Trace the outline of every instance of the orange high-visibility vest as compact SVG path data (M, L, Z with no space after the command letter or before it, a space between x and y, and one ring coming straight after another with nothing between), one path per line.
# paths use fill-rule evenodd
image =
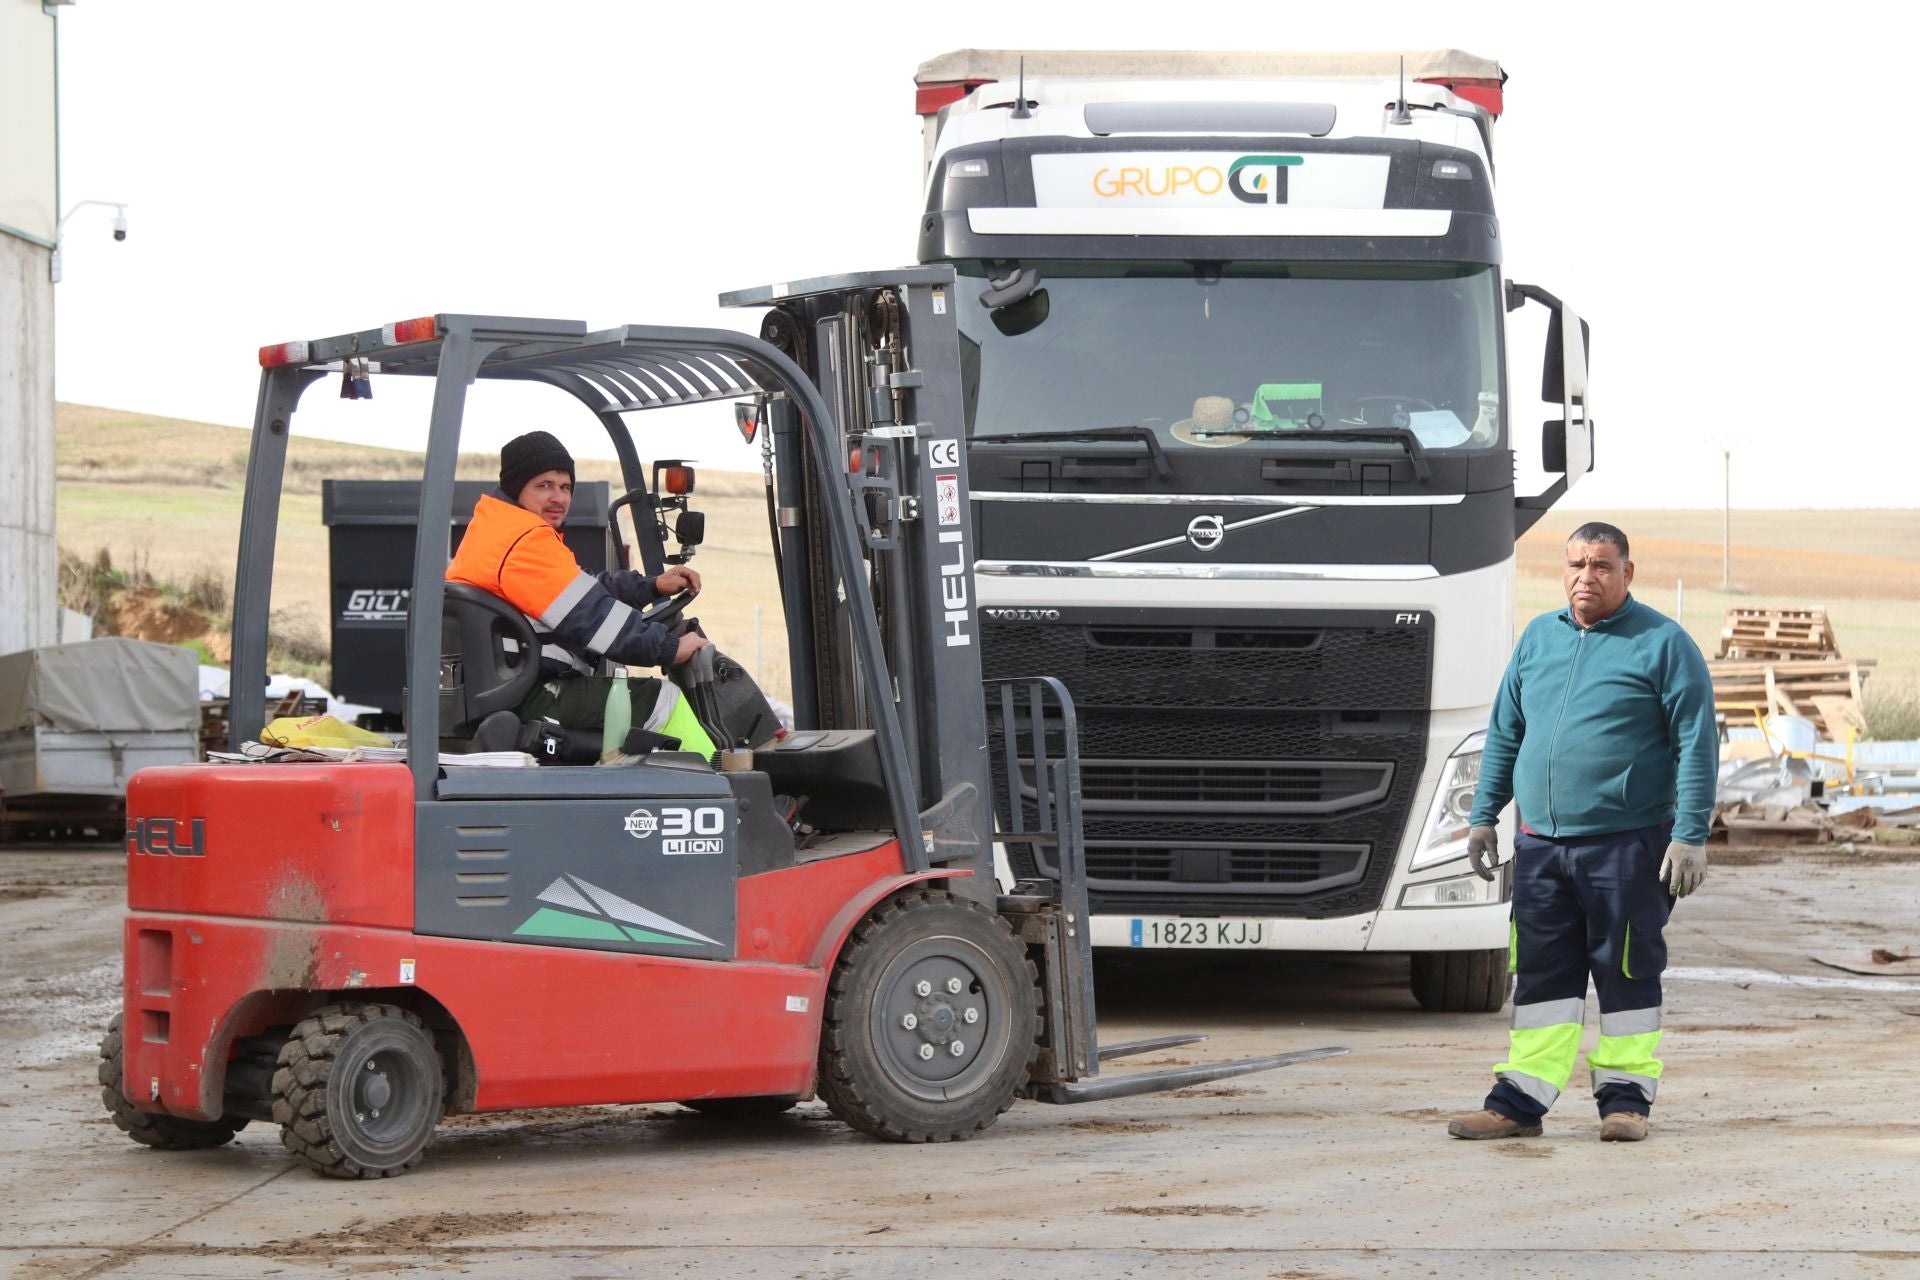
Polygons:
M579 673L590 673L601 656L627 665L666 666L677 649L677 640L657 624L643 620L633 607L614 598L599 578L582 570L557 530L539 516L491 493L478 499L472 519L446 574L447 580L471 585L504 599L529 617L542 644L542 657Z

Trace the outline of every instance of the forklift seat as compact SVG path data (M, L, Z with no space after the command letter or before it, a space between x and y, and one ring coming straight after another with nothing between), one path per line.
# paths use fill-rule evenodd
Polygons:
M440 734L441 738L470 738L481 720L494 712L513 709L532 692L540 676L539 648L529 619L508 602L471 585L447 581L444 585L440 674Z

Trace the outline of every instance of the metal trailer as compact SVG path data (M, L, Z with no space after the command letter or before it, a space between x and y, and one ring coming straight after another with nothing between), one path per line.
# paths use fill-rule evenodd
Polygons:
M22 835L91 831L117 837L126 785L138 770L152 766L189 764L199 760L200 705L197 656L183 647L118 637L111 637L0 655L0 840Z
M298 1160L333 1177L386 1177L419 1161L443 1112L676 1099L700 1111L772 1115L815 1093L848 1124L893 1141L940 1141L975 1134L1021 1095L1062 1103L1149 1092L1345 1052L1327 1049L1118 1077L1101 1075L1102 1060L1195 1037L1104 1047L1097 1042L1069 699L1046 679L981 680L970 609L970 519L955 408L943 270L837 281L847 309L878 309L896 321L884 377L851 348L825 364L820 387L773 346L733 332L446 314L263 351L235 595L233 734L259 724L277 510L290 423L302 393L337 361L435 380L413 567L405 764L213 765L144 771L131 782L123 1010L102 1043L103 1101L134 1140L162 1147L214 1147L252 1120L271 1119ZM442 581L465 397L496 380L543 382L582 403L606 431L620 460L643 564L661 564L660 528L626 415L667 406L734 399L771 418L788 631L816 642L794 659L798 730L724 769L669 751L627 767L472 768L450 754L486 706L512 701L537 678L531 627L496 597ZM995 834L1043 844L1067 871L1061 881L999 894L990 861ZM996 823L989 783L992 754L1019 757L1040 793ZM890 427L861 430L850 475L835 406L870 392L891 407ZM774 797L807 796L811 832L796 832Z

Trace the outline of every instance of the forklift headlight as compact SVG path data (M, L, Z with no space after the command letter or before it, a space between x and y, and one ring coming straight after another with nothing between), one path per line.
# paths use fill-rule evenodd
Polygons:
M1471 736L1448 758L1429 809L1422 842L1409 865L1409 870L1420 870L1465 856L1470 817L1486 734L1482 732Z

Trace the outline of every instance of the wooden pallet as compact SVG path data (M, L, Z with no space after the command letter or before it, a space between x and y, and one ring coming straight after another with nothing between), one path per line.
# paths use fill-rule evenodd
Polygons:
M1783 662L1841 658L1833 628L1824 607L1803 609L1748 607L1735 607L1727 609L1718 658L1729 660Z
M1713 684L1716 710L1727 713L1731 724L1756 711L1768 715L1792 715L1810 719L1826 737L1838 740L1851 729L1858 733L1865 725L1862 709L1862 683L1874 660L1809 660L1780 662L1713 661L1708 664Z

